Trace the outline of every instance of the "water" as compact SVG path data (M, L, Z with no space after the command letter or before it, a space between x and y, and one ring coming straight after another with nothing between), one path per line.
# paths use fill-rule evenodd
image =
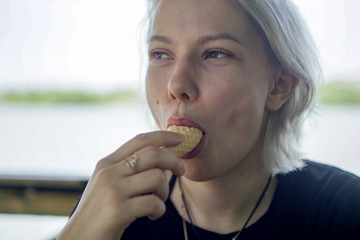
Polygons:
M302 148L305 155L311 159L333 165L354 173L360 176L360 106L333 106L331 107L322 107L318 109L318 115L315 115L311 121L307 121L304 128L304 132L305 134Z
M135 135L149 130L147 116L143 106L135 105L34 105L0 104L0 174L33 175L58 176L89 176L98 160L114 151L123 143ZM34 240L44 240L53 239L67 221L67 217L57 216L45 216L10 214L0 214L0 239L22 240L29 237Z
M37 240L49 240L53 239L58 234L60 230L66 223L68 218L60 216L44 216L13 214L0 214L0 239L5 240L22 240L26 239Z
M137 134L148 130L144 108L138 105L24 105L5 104L0 106L0 173L27 174L81 176L89 176L98 160L113 152L123 143Z
M143 107L135 105L36 105L0 104L0 173L7 174L45 175L50 176L58 175L63 176L89 176L98 160L108 155L129 139L141 132L149 131L149 120ZM302 150L307 158L334 165L360 175L360 107L348 107L322 107L318 110L319 114L305 124L305 137L303 143ZM0 214L0 239L24 239L24 235L36 240L51 239L66 223L68 217L45 216Z
M139 133L149 131L149 119L146 114L145 107L137 105L34 105L3 104L0 107L0 173L50 175L89 176L94 168L97 161L111 153L128 140ZM303 143L302 150L307 158L335 165L360 175L360 107L342 106L344 107L322 107L318 109L319 114L305 124L305 137Z

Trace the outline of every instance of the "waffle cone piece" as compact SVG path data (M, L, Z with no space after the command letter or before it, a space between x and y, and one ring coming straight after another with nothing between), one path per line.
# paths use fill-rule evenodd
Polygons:
M175 126L171 126L167 129L168 131L180 133L184 135L184 141L178 145L174 146L167 147L167 149L169 149L173 151L176 155L180 157L192 151L199 143L203 135L201 130L197 128L193 127L181 126L177 126L173 125Z

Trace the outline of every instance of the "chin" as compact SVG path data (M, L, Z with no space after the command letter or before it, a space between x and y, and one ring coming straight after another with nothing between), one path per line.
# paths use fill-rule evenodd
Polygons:
M185 173L183 177L184 177L189 180L197 182L204 182L210 180L214 178L214 176L209 169L205 168L203 164L198 164L194 166L195 165L185 163Z

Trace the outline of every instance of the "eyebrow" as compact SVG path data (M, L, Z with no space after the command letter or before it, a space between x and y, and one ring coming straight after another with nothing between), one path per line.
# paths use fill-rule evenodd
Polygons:
M169 38L165 36L157 35L152 35L148 40L147 42L149 43L155 41L163 42L166 43L171 44L173 41Z
M244 46L244 44L238 39L230 34L226 33L218 33L220 34L203 36L197 41L201 44L204 44L209 42L221 40L229 40ZM163 42L166 43L170 44L174 42L169 38L165 36L159 35L152 35L147 42L149 43L155 41Z
M199 39L199 42L203 44L208 42L220 40L229 40L237 43L243 46L245 45L238 39L230 34L226 33L220 33L220 34L204 36Z

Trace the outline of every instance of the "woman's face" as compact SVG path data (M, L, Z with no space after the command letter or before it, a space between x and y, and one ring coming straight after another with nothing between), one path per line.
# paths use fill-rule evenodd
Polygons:
M262 162L263 127L266 121L266 103L273 84L278 74L278 70L269 63L262 38L255 27L242 11L234 6L230 1L208 0L163 0L159 3L153 23L149 43L149 62L146 79L147 100L153 115L159 127L166 130L169 125L187 125L200 127L204 134L203 140L194 152L187 159L183 159L186 170L185 176L193 180L202 181L211 179L234 171L246 161Z

